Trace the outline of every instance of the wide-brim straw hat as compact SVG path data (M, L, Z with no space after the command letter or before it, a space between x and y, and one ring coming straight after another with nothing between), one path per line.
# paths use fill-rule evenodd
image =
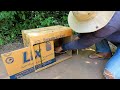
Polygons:
M94 32L102 28L106 25L107 25L109 21L110 21L113 16L115 12L116 11L70 11L68 17L68 23L69 25L75 32L80 33L87 33Z

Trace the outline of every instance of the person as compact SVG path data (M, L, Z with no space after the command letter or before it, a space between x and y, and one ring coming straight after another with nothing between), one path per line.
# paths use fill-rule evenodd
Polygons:
M112 52L109 45L107 40L105 39L103 40L102 40L99 42L95 44L96 49L96 53L89 55L89 58L92 59L97 59L101 60L108 59L112 57Z
M95 43L96 53L94 53L88 56L90 59L97 59L101 60L108 59L112 57L112 52L109 45L107 40L104 39L104 40L99 41L101 42ZM81 39L77 36L73 39L76 40Z
M70 11L68 17L68 21L69 25L75 32L80 33L78 36L79 38L75 40L68 43L65 43L60 46L55 48L55 51L58 53L62 51L73 50L79 49L83 49L92 46L94 44L98 45L96 49L97 49L99 53L106 53L102 55L108 58L110 58L106 64L104 68L103 75L104 75L106 79L120 79L120 11ZM112 56L110 48L108 44L108 40L109 41L115 45L116 47L117 45L117 50L115 52L113 56ZM106 46L107 48L104 47ZM100 48L101 46L101 50Z

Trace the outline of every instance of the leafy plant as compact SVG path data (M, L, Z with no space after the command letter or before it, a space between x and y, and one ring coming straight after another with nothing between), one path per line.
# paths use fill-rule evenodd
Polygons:
M67 18L68 14L68 11L1 11L0 14L0 45L3 45L8 43L13 42L18 38L21 37L21 30L36 28L44 27L46 26L57 25L61 25L68 26Z

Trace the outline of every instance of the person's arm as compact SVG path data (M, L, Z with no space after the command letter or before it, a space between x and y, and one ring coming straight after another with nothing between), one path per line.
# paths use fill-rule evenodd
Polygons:
M79 40L73 41L62 45L63 50L68 50L83 49L89 47L98 42L106 38L118 30L114 27L112 27L108 25L105 26L105 27L93 33L86 34L82 34L82 35Z

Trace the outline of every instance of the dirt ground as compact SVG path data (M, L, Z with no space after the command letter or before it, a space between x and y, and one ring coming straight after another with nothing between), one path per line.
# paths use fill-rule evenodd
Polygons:
M94 44L93 46L87 49L83 50L79 50L79 54L77 55L73 55L73 57L58 64L49 68L44 70L37 73L34 72L25 76L19 79L104 79L103 74L102 76L103 69L104 71L104 66L108 60L92 60L88 58L88 55L95 52L95 49ZM1 54L11 51L19 49L24 47L21 40L19 41L15 41L17 42L9 44L2 46L0 46L0 54ZM6 71L5 67L2 61L1 57L0 56L0 79L5 79L9 78ZM115 45L110 44L111 47L113 52L115 51L116 47L113 46Z

